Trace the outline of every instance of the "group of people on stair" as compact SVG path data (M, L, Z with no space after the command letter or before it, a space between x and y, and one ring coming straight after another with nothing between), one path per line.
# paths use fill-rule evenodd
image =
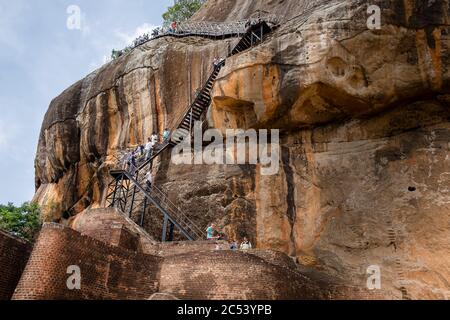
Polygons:
M224 60L225 62L225 58L221 58L215 57L213 61L213 64L215 70Z
M207 236L207 240L212 241L228 241L229 249L232 250L248 250L252 249L252 245L250 241L245 237L244 236L243 240L239 246L237 242L235 239L228 239L225 233L221 232L214 223L210 224L206 230ZM216 250L220 250L224 249L219 242L216 245Z
M145 162L151 159L155 151L158 147L162 147L167 144L170 140L171 131L167 127L162 134L162 141L161 138L156 132L153 132L152 136L148 139L146 145L140 145L134 150L125 155L123 162L123 170L128 171L134 177L139 166L138 163Z
M246 24L245 27L247 28L255 26L261 24L263 21L261 17L259 17L257 18L249 19Z

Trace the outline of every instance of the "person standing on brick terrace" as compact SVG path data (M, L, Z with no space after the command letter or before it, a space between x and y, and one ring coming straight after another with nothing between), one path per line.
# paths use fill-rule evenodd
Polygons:
M252 249L252 245L249 240L245 237L244 238L244 239L242 243L241 244L240 249L243 250L248 250Z
M216 228L215 224L211 224L206 230L207 234L207 240L217 240L218 238L214 236L215 231L216 233Z
M234 251L238 249L238 245L236 241L236 239L235 241L234 239L230 241L230 250L233 250Z

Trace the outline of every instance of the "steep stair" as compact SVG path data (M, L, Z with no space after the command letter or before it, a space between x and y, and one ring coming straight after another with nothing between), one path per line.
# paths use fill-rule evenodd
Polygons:
M111 176L123 186L122 194L126 193L125 197L133 199L125 203L121 202L121 198L117 194L112 198L111 207L118 207L131 218L136 218L136 212L141 220L137 222L142 228L145 217L145 210L149 204L152 204L163 213L166 225L164 229L162 238L165 239L167 227L167 223L170 223L179 230L186 239L193 241L203 239L203 231L177 207L162 190L153 185L151 188L146 185L145 180L145 176L132 176L129 172L122 170L115 170L110 172Z
M225 64L225 60L222 60L215 65L211 74L202 88L196 96L193 102L187 109L181 118L176 123L176 128L173 132L169 141L159 145L154 151L150 159L139 162L134 176L123 170L114 170L110 172L113 179L110 185L110 191L107 197L107 203L112 207L116 207L131 216L137 211L141 212L140 217L140 225L143 226L147 206L150 202L164 214L164 221L162 241L166 240L167 227L170 222L170 230L169 241L173 236L173 230L175 226L189 240L201 240L203 232L199 227L179 210L177 206L170 201L166 194L155 187L151 189L146 188L144 178L146 173L152 169L153 161L164 151L179 144L192 134L195 122L202 122L204 131L206 127L206 114L212 100L211 95L214 84L222 68ZM258 21L256 22L224 26L215 26L216 30L207 31L208 36L215 37L222 33L223 37L233 34L243 35L241 39L231 51L228 57L238 54L263 42L264 36L279 26L273 23L271 27L267 21ZM190 33L182 31L185 36Z

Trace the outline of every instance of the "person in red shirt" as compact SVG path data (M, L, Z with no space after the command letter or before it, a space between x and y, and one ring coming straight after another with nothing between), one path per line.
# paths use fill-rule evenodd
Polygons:
M171 27L172 31L175 32L176 32L177 28L177 22L173 21L175 22L172 22Z

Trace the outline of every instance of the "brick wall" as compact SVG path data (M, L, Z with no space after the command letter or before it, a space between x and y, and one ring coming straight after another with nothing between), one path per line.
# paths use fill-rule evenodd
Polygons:
M160 292L171 294L181 299L210 299L215 300L219 299L256 300L289 299L321 299L325 297L319 287L307 278L286 268L269 263L262 259L253 255L234 251L212 251L208 250L166 257L161 267Z
M31 252L32 246L31 244L0 230L0 271L1 269L0 278L0 300L9 300L12 296L23 271L23 270Z
M156 241L135 223L115 208L102 208L100 209L89 209L78 215L71 221L70 226L75 230L83 234L111 245L117 246L121 246L128 249L154 255Z
M136 234L132 232L125 226L123 225L119 225L121 226L116 227L116 233L113 239L112 245L114 245L133 251L140 251L140 247L139 244L140 240L139 235Z
M229 247L228 243L224 241L181 241L179 242L170 242L160 243L154 246L154 249L157 254L164 257L175 255L201 251L215 251L217 244L223 249L228 249Z
M247 253L258 257L264 260L269 263L280 266L280 267L287 268L291 270L298 270L298 268L295 262L289 256L284 253L278 251L268 250L256 249L255 249L248 251L249 252Z
M59 299L63 300L78 299L147 299L157 296L185 299L266 300L291 299L388 299L397 297L386 292L374 291L333 283L332 279L323 279L318 271L310 270L311 274L302 273L291 259L282 253L266 250L252 250L247 252L224 250L214 250L216 245L213 241L169 243L154 245L151 250L156 250L161 256L144 254L135 250L137 241L135 235L121 228L109 232L108 241L117 242L116 246L97 240L71 229L55 224L45 224L40 234L14 295L13 299L48 300ZM65 272L70 265L78 265L81 270L81 290L70 291L65 284L69 275Z
M13 298L20 300L48 300L59 299L63 300L80 299L147 299L157 292L161 258L156 256L141 254L118 247L111 246L70 229L54 224L45 224L36 243ZM67 268L72 265L78 265L81 270L81 290L68 290L66 283L68 277Z
M397 294L388 290L380 289L382 290L370 290L366 288L360 287L341 285L328 285L327 289L328 293L327 299L332 300L401 300L401 295L400 290Z

